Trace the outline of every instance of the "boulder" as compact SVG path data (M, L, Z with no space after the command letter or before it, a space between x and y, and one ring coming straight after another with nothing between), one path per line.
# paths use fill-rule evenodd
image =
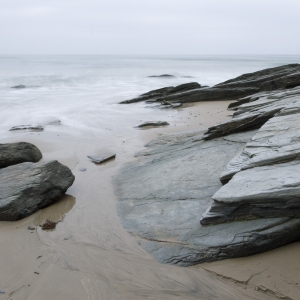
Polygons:
M17 86L13 86L10 88L19 89L23 89L27 87L24 85L15 85Z
M61 197L73 183L75 178L70 169L56 161L51 161L47 162L37 162L39 163L26 162L4 168L0 170L0 221L11 221L21 219L30 215L36 211L59 200Z
M25 162L37 162L42 158L42 154L38 148L34 145L26 142L17 142L19 143L0 144L0 168L5 168L5 167Z

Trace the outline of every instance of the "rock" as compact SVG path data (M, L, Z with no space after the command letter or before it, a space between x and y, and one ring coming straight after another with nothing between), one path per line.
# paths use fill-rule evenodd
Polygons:
M54 222L48 219L47 219L44 223L39 226L41 226L43 230L51 230L55 229L58 222Z
M128 164L114 180L115 191L118 198L117 208L123 227L137 239L141 246L160 262L185 266L228 258L239 257L269 250L296 240L300 238L300 220L287 218L268 218L207 226L199 225L199 218L210 206L212 202L211 197L221 186L218 176L228 161L235 155L241 152L246 143L254 135L253 131L232 135L228 138L220 138L208 141L203 141L201 133L192 133L163 137L148 144L149 150L138 153L139 162Z
M23 89L27 87L24 85L16 85L18 86L14 86L10 88L19 89Z
M150 122L146 122L136 126L136 128L154 127L166 126L170 124L169 123L164 121L148 121Z
M165 96L170 95L176 94L196 89L201 88L201 85L196 82L192 82L190 83L182 84L178 86L174 87L172 86L158 89L150 91L141 95L138 97L133 99L120 102L120 104L126 104L144 101L150 102L157 102L157 98Z
M286 162L294 160L300 160L300 105L298 111L293 110L289 110L289 113L294 112L291 114L287 114L287 109L283 110L276 116L271 119L264 125L260 129L247 144L241 155L235 158L227 165L225 170L221 175L220 180L225 183L233 177L239 171L259 166L269 165Z
M87 168L79 168L79 171L83 172L87 171Z
M151 78L151 77L154 78L152 77L163 78L172 78L176 77L173 75L167 74L164 74L160 75L155 75L147 76Z
M88 156L88 157L93 163L97 164L101 164L110 160L115 159L116 155L117 154L103 154L101 155L96 155Z
M73 183L75 178L69 168L56 161L52 161L48 162L40 162L36 163L28 162L22 163L12 166L10 166L0 170L0 221L11 221L21 219L30 215L36 211L53 203L60 199L61 197Z
M0 294L4 294L6 292L4 290L0 289Z
M5 167L25 162L37 162L42 158L42 154L38 148L34 145L26 142L20 142L16 143L0 144L0 168L5 168Z
M23 130L41 131L45 130L43 129L45 128L41 125L18 125L20 126L15 126L10 129L10 131Z
M35 227L31 226L28 226L27 229L30 230L35 230Z
M175 93L167 93L160 96L156 94L156 101L160 102L164 101L171 102L178 102L187 103L204 101L225 100L235 100L249 96L258 93L263 93L263 92L283 89L292 88L300 85L300 64L292 64L263 70L243 75L216 85L212 87L202 87L194 88L191 90L186 90ZM145 100L141 97L134 99L134 102ZM130 99L129 101L125 101L122 103L131 103ZM247 98L243 100L247 103Z
M215 126L209 128L204 137L206 140L230 134L235 132L239 132L260 127L277 114L284 110L286 114L289 110L293 110L293 112L297 111L298 107L300 107L300 88L295 88L295 89L284 91L286 92L281 92L265 94L261 97L255 96L253 101L238 106L231 120L223 122Z
M282 164L277 164L269 166L257 167L237 173L230 181L214 194L212 198L215 200L209 210L203 214L201 221L201 225L207 225L239 220L247 220L257 218L295 217L300 218L300 160Z

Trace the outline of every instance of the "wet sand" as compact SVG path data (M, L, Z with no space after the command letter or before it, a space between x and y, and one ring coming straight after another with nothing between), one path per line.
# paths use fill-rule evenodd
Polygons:
M111 179L126 162L135 160L134 153L141 150L144 144L157 136L191 130L202 130L230 117L231 112L227 111L228 102L205 102L182 108L177 111L166 111L166 119L171 125L166 127L143 130L133 129L124 134L118 124L104 136L96 136L87 132L74 135L58 126L41 133L20 132L8 134L0 143L20 141L30 142L38 146L43 154L43 160L56 159L71 168L76 178L74 185L67 191L67 195L57 203L17 222L0 222L0 289L4 290L6 294L0 294L0 299L87 300L102 299L276 299L276 293L297 299L300 263L299 256L300 245L298 243L252 257L224 261L185 268L160 264L139 246L133 237L122 228L115 208L116 202ZM89 161L87 155L96 154L103 151L111 151L117 154L116 159L101 165L96 165ZM47 218L58 223L55 230L44 231L39 227ZM149 117L148 121L155 119L155 110L149 109ZM35 226L36 230L27 230L28 225ZM131 120L138 124L141 120ZM87 168L84 173L79 168Z

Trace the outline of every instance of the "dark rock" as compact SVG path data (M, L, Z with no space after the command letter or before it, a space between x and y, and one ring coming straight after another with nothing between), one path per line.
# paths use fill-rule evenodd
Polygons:
M10 129L10 131L23 130L39 131L43 131L44 129L45 128L41 125L18 125L20 126L15 126Z
M49 162L43 162L35 163L27 162L4 168L0 170L0 220L7 221L17 220L28 216L38 210L59 200L60 198L73 183L75 178L69 168L56 161L51 161Z
M164 74L160 75L152 75L147 77L154 78L152 77L159 78L172 78L176 77L173 75L167 74Z
M23 89L27 87L24 85L16 85L18 86L14 86L10 88L19 89Z
M174 86L162 88L150 91L141 95L138 97L133 99L120 102L120 104L126 104L144 101L150 102L156 102L157 100L156 99L164 96L176 94L200 88L202 86L196 82L192 82L173 87Z
M106 162L110 160L115 159L116 155L117 154L104 154L100 155L96 155L88 156L88 157L92 162L96 164L100 164Z
M58 222L54 222L48 219L47 219L44 223L39 226L41 226L43 230L51 230L55 229Z
M8 166L17 164L25 162L37 162L42 158L42 154L38 148L34 145L29 143L24 142L20 142L18 143L0 144L0 168L4 168Z
M169 123L164 121L148 121L150 122L146 122L136 126L136 128L154 127L166 126L170 124Z

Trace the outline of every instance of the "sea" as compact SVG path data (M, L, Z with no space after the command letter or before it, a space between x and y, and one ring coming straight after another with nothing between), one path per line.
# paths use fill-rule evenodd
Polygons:
M0 134L4 137L12 126L32 124L42 124L58 118L64 126L64 130L75 135L85 134L87 133L97 135L104 133L107 128L120 131L124 133L136 123L138 119L145 120L151 113L148 107L144 104L118 105L120 101L132 98L150 90L168 86L173 86L189 82L197 82L201 84L210 86L246 73L287 64L300 62L300 56L274 55L230 55L214 56L210 55L188 56L120 56L98 55L49 55L39 56L35 55L19 56L1 55L0 60ZM148 76L169 74L174 76L169 78L155 77ZM157 119L163 117L163 112L156 112ZM24 84L25 88L18 89L12 87Z

